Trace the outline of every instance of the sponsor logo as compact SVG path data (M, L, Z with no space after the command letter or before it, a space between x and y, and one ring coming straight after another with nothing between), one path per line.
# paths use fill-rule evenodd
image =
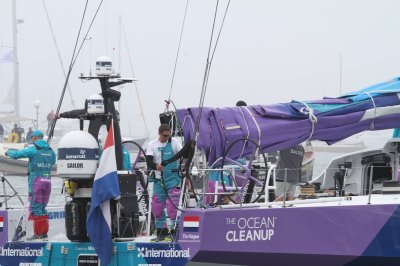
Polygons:
M63 211L58 211L56 212L48 212L48 219L52 220L53 219L64 219L65 217L65 212Z
M83 168L83 163L67 163L67 168Z
M250 183L250 179L249 179L245 186L242 194L243 196L241 197L241 201L243 204L245 200L245 196L248 192L249 187Z
M4 227L4 217L0 216L0 232L2 232Z
M275 229L276 217L242 217L240 218L226 218L226 224L231 227L234 226L234 230L230 230L226 232L226 240L229 242L236 242L259 241L267 241L272 240L274 235Z
M79 154L68 154L66 155L66 159L85 159L86 157L85 153L86 151L82 149L80 149L79 152Z
M98 266L99 264L99 259L97 255L87 254L79 254L77 261L78 261L78 266Z
M75 247L75 250L78 251L95 251L94 247L92 246L86 246L88 247L82 246L84 247Z
M99 157L99 150L96 148L92 149L88 148L59 148L58 151L58 159L61 160L91 160L98 159Z
M22 257L33 257L42 256L43 254L43 247L42 247L39 249L32 249L29 247L23 248L25 249L11 248L4 248L0 247L0 255L3 256L8 256L15 257L13 256Z
M178 250L173 248L169 249L162 250L158 249L149 249L146 247L141 247L139 248L138 249L138 253L137 257L140 258L189 258L190 256L190 248L188 248L184 250Z
M138 182L137 189L138 198L141 198L140 202L139 202L141 205L143 212L144 216L146 216L147 218L148 210L147 205L145 197L141 196L143 195L142 188L139 184Z
M184 227L183 231L186 232L198 232L199 228L200 217L198 216L184 216L183 219L183 227Z
M182 233L181 238L185 242L199 242L200 240L200 235L198 234L192 234Z
M51 164L49 163L38 163L35 165L39 168L50 168L51 166Z

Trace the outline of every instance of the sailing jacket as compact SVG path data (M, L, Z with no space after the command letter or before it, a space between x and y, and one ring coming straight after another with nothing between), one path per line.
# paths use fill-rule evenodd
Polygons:
M50 177L51 171L52 166L55 164L56 158L54 151L50 147L48 143L44 139L39 139L32 145L20 150L8 150L6 153L7 156L13 159L25 158L29 158L28 169L29 178L39 176L46 177Z

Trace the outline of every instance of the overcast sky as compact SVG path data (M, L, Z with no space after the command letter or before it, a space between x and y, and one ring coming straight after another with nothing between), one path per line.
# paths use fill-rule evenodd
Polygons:
M212 65L205 101L206 106L233 106L237 100L244 100L250 105L316 99L326 96L333 97L399 76L400 70L400 0L282 0L278 1L258 0L232 0L229 9ZM129 64L132 60L134 67L134 72L144 108L144 115L152 131L158 126L158 114L164 110L164 101L169 94L181 27L186 4L186 0L141 1L137 0L105 0L90 32L91 41L86 42L77 60L69 82L78 108L82 108L86 97L99 91L97 80L84 83L77 79L81 72L88 73L98 56L107 55L114 58L114 66L126 77L133 77ZM42 0L17 0L17 18L25 21L18 25L18 54L20 74L20 91L21 115L35 118L34 100L41 101L40 117L43 121L50 109L56 109L64 83L64 79ZM178 108L198 106L211 32L216 0L189 0L185 29L171 97ZM81 0L45 0L64 65L68 69L85 3ZM136 136L144 133L137 100L133 85L127 85L122 89L123 99L121 112L125 130ZM12 45L11 0L0 0L0 56L7 52ZM2 101L12 81L12 64L4 64L0 65L0 100ZM83 30L84 34L100 0L90 0ZM221 0L217 24L218 30L227 2ZM71 107L70 96L67 92L62 108L63 112ZM119 38L119 18L121 18L126 37ZM127 45L131 56L128 56ZM121 53L121 64L118 59Z

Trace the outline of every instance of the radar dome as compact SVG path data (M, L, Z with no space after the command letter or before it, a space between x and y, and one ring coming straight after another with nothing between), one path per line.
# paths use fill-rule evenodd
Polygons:
M93 178L97 170L99 158L99 147L95 138L90 134L84 131L71 131L62 137L59 143L58 148L57 173L62 178L71 179L69 178L78 179L84 179Z
M101 56L97 58L96 63L96 75L99 76L109 76L113 74L113 71L112 62L110 58L106 56Z

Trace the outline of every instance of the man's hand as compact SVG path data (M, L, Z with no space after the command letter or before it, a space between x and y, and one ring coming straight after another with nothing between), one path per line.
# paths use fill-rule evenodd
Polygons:
M158 171L163 171L163 166L159 164L157 164L156 169Z

